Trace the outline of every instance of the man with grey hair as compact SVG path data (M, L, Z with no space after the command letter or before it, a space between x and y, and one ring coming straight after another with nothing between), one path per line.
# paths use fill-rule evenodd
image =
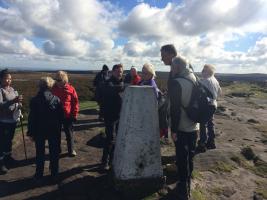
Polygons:
M217 80L214 75L215 73L215 66L210 64L205 64L202 71L202 78L200 81L203 86L208 89L208 90L212 95L213 99L213 103L217 109L217 100L220 95L221 95L222 91L218 81ZM213 115L208 121L207 123L200 123L200 137L196 151L199 153L205 152L208 149L214 149L216 148L215 141L215 130L214 128Z
M190 187L191 177L193 169L193 160L196 143L198 127L198 124L189 119L186 112L184 108L188 106L190 102L191 95L194 87L193 83L196 82L196 78L193 72L189 69L189 65L185 59L180 56L172 58L171 68L171 72L168 87L168 92L170 100L170 107L171 129L171 134L172 138L175 143L176 151L176 160L178 175L178 181L175 190L175 194L179 200L188 200L190 195Z

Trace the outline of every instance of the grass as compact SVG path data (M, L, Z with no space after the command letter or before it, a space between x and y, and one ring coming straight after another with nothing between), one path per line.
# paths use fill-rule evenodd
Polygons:
M264 178L266 178L267 176L267 163L260 159L256 156L255 157L253 161L252 159L252 162L247 161L244 156L232 156L231 159L232 160L236 163L238 164L238 166L242 167L249 170L253 173Z
M80 110L91 109L98 109L99 108L97 102L93 101L81 101L79 107L80 105Z
M264 198L265 199L267 199L267 189L257 189L256 192L258 194Z
M214 195L218 196L222 195L224 190L222 189L224 188L218 187L214 187L216 188L212 188L210 189L211 193L216 194Z
M254 162L254 166L253 171L256 172L254 173L258 175L266 178L267 176L267 163L262 160L259 159Z
M225 93L225 94L229 94L231 95L233 93L241 93L248 94L248 96L260 98L267 98L267 89L262 86L256 84L246 83L234 83L232 84L227 86L223 88Z
M261 125L256 125L254 126L257 131L261 132L261 134L263 138L261 140L262 143L267 144L267 125L265 124L259 124Z
M232 164L220 161L217 161L215 166L210 169L211 172L215 173L219 172L220 173L231 173L232 171L233 170L237 168L233 165Z
M207 200L206 196L204 192L201 188L197 187L199 188L197 188L193 190L192 189L191 195L192 193L192 199L195 200Z
M193 170L192 175L193 180L194 179L198 179L199 180L203 178L203 176L199 171L195 170Z
M80 105L80 109L81 111L87 109L98 109L98 106L96 102L94 101L80 101L79 104ZM25 117L23 119L23 123L22 123L23 125L24 135L26 135L27 129L27 123L28 125L27 116L29 115L24 115ZM17 127L15 131L16 134L19 133L23 132L22 131L21 127L21 123L19 121L17 124Z
M258 181L258 180L254 182L257 184L257 188L255 192L261 196L265 199L267 199L267 183L266 179L265 181Z

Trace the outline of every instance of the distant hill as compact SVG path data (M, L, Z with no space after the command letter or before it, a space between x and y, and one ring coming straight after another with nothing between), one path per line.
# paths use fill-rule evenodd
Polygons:
M248 74L234 74L220 73L216 73L216 78L221 81L227 81L225 82L232 81L241 81L260 82L266 82L267 80L267 74L256 73ZM88 70L84 71L78 70L64 70L71 74L89 74L93 75L100 71L101 70ZM39 70L41 71L35 70L36 71L30 70L16 70L12 69L10 70L17 73L42 72L53 73L59 70ZM157 71L156 73L158 78L164 79L168 79L169 72L165 72ZM128 73L130 71L128 70L124 70L124 74ZM200 78L201 74L201 73L198 72L196 73Z
M241 81L258 82L266 82L267 80L267 74L262 74L258 73L252 74L230 74L218 73L215 75L218 80L227 82L232 81ZM167 79L168 77L169 72L157 72L157 76L163 79ZM200 77L201 77L201 73L197 72L196 74Z

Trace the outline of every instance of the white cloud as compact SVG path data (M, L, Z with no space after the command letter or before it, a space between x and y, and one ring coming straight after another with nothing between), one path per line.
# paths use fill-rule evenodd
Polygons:
M94 67L100 67L105 63L111 65L122 62L126 67L133 65L140 67L146 62L151 62L159 69L169 70L161 62L159 53L161 45L172 42L176 47L179 53L188 58L196 67L197 71L201 69L204 63L212 63L218 66L219 71L244 72L253 69L267 73L266 45L267 23L267 2L263 0L186 0L179 4L169 3L163 8L153 7L141 0L137 0L138 5L128 11L124 11L111 3L114 1L85 0L6 0L9 9L0 7L0 55L0 61L4 60L7 64L9 59L3 59L7 54L21 56L20 63L30 63L42 62L42 66L46 60L48 65L54 66L58 65L86 67L90 65ZM246 51L233 51L225 50L225 43L239 41L240 37L245 38L251 33L259 33L264 36ZM125 38L122 43L115 43L120 41L121 37Z
M22 38L22 40L18 42L19 52L22 54L30 55L39 54L41 53L39 49L35 46L33 42L28 40L24 38L23 40Z
M30 55L41 54L41 52L33 43L33 42L28 40L24 38L17 40L14 41L10 40L0 40L0 53L11 54L17 54Z
M115 7L108 3L101 3L96 0L47 0L9 0L10 9L17 12L17 15L20 15L22 21L26 23L32 35L36 38L41 38L48 41L45 42L43 47L46 53L50 55L71 56L81 56L90 53L89 46L96 51L98 50L107 49L111 50L114 46L113 40L115 36L113 29L116 25L118 19L120 15L120 11ZM5 9L5 12L9 12L9 9ZM97 47L93 45L97 43Z
M50 55L67 56L82 56L86 54L88 49L88 46L86 42L82 40L57 40L53 41L49 40L45 42L43 46L44 50L44 52Z

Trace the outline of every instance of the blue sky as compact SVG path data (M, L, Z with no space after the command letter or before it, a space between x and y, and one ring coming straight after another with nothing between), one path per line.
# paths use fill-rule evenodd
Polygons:
M153 64L158 71L169 71L169 67L164 65L161 61L159 52L162 45L171 43L175 45L179 53L195 66L195 71L200 71L205 63L214 64L217 68L217 72L228 73L267 73L267 2L263 0L175 0L171 1L161 0L125 0L121 1L83 0L0 0L0 66L31 69L72 69L89 70L100 69L103 64L113 65L117 63L123 63L126 69L133 65L141 70L143 64L148 62Z

